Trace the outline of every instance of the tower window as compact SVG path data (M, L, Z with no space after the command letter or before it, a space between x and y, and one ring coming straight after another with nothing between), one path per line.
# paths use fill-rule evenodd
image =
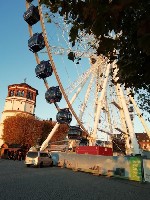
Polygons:
M19 97L21 96L21 91L19 89L16 94L16 96L20 96Z
M24 97L24 91L21 91L21 96Z
M10 96L14 96L14 90L11 90L10 92Z
M27 99L31 99L32 101L33 97L33 93L29 92L27 92L27 96L26 94Z
M30 93L30 98L32 101L33 97L33 93Z
M29 99L30 99L30 92L27 92L26 98Z

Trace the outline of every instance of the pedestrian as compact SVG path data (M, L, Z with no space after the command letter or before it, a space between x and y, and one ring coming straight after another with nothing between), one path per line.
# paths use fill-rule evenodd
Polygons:
M20 150L18 153L18 160L21 161L22 159L22 152Z
M11 151L10 155L10 159L12 159L13 161L14 151Z
M7 155L8 159L11 159L10 155L11 157L11 153L8 149Z
M13 155L13 160L15 161L17 158L17 152L15 151Z

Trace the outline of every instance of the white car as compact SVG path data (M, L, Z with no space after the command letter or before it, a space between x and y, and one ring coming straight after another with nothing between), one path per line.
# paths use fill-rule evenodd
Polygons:
M34 166L40 167L47 166L51 166L53 165L53 161L51 155L46 152L38 151L28 151L25 158L25 163L27 167Z

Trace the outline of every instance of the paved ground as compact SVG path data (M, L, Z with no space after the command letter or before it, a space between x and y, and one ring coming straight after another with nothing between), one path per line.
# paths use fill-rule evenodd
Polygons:
M141 183L124 180L110 178L99 176L95 176L91 174L80 172L75 172L71 170L67 169L62 169L58 167L32 168L27 168L22 161L1 160L0 161L0 200L63 200L150 200L150 183L145 183L141 184Z

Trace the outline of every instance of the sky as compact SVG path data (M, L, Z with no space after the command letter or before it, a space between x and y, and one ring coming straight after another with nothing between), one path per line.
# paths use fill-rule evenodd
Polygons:
M32 52L28 48L28 40L29 38L28 27L26 23L23 18L23 14L26 9L24 0L8 0L1 2L0 11L1 26L0 37L0 49L1 65L0 70L1 68L0 75L0 113L3 111L6 95L7 97L8 85L22 83L26 78L26 83L30 85L38 90L40 95L37 98L37 106L36 110L37 114L41 113L41 118L45 118L46 116L45 112L43 112L43 105L48 106L45 102L45 98L40 98L45 92L44 86L41 81L36 78L34 70L37 65ZM47 119L51 116L47 114ZM44 93L40 92L43 91Z
M27 23L23 20L23 15L26 10L25 0L7 0L2 2L1 1L0 12L1 25L0 40L0 47L1 65L0 70L1 68L0 75L0 118L3 111L5 102L5 98L7 97L8 85L15 84L23 83L25 79L27 84L38 90L39 94L37 97L36 109L35 110L35 115L43 119L47 119L51 118L56 119L56 110L54 114L54 106L48 104L45 99L45 94L46 90L42 80L37 78L35 74L35 68L37 64L35 60L34 54L29 50L28 45L29 36L28 27ZM36 32L41 32L41 30L37 31L39 27L38 25L35 25ZM57 84L53 76L53 84ZM55 34L55 30L53 30L53 34ZM57 57L56 60L57 62Z
M34 55L28 48L28 43L29 35L27 23L23 20L23 14L26 10L25 4L25 0L6 0L1 2L0 11L1 26L0 37L0 59L1 57L0 66L0 118L3 111L5 102L5 98L7 97L8 85L15 84L23 83L26 78L26 83L30 85L34 88L38 90L39 94L37 97L36 109L35 110L35 115L43 119L47 119L51 118L55 119L56 114L53 107L46 102L45 97L45 93L46 89L42 81L36 77L35 72L36 63ZM143 130L138 123L137 128L138 132L143 132ZM64 71L62 67L59 73L63 74ZM68 84L69 80L65 80L63 84ZM74 82L74 74L73 72L71 78ZM50 81L56 84L54 78ZM36 31L39 27L38 25L35 27ZM57 57L55 59L56 64L57 66ZM52 34L56 34L54 29ZM62 101L62 106L64 106L64 101ZM64 61L68 64L68 61ZM72 70L72 68L69 69Z

